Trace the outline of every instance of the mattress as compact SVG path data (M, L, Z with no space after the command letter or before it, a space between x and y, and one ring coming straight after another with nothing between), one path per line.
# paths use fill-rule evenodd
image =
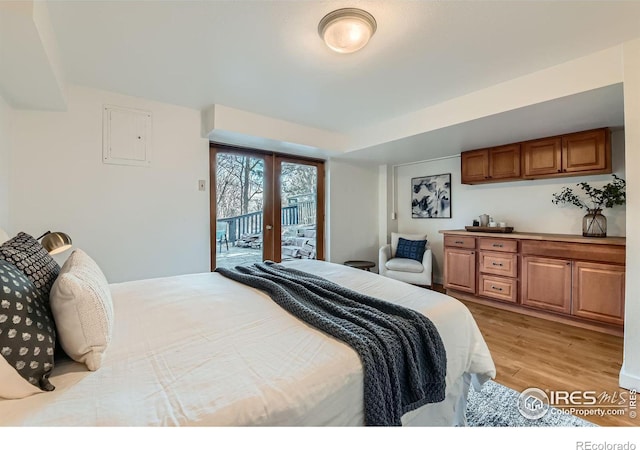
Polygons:
M363 370L357 353L346 345L296 319L278 306L264 293L213 273L203 273L111 284L115 318L114 334L101 369L91 373L82 365L69 360L58 362L50 379L56 390L17 400L0 400L0 426L19 426L352 426L363 425ZM447 395L443 402L426 405L403 416L403 425L463 425L465 401L470 381L480 385L495 375L495 367L485 342L471 314L463 304L449 296L346 266L313 260L287 262L288 266L319 275L352 289L420 311L432 320L442 337L447 353Z

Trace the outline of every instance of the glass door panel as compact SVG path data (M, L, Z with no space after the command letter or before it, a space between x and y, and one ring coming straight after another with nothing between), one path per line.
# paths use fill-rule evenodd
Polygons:
M318 244L317 233L318 219L317 215L318 169L317 165L285 161L283 160L280 165L280 191L281 239L281 261L296 259L317 259L318 255L317 248Z
M249 155L236 152L217 151L215 165L215 205L216 209L215 238L215 267L234 267L238 265L246 265L265 260L264 249L263 229L265 218L265 158L258 155Z

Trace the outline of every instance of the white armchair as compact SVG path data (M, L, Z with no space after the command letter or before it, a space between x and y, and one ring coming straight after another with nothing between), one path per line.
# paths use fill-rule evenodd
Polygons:
M383 276L406 282L411 284L431 287L432 283L432 252L427 241L426 248L421 262L412 259L395 257L399 239L401 237L408 240L420 240L427 239L426 235L422 234L407 234L391 233L391 243L380 248L379 253L379 274Z

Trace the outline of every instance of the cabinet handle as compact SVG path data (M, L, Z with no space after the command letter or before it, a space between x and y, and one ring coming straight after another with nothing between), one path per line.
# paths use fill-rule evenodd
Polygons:
M495 286L491 286L491 289L499 291L503 291L503 288L500 288Z
M503 244L497 244L495 243L491 245L494 247L501 248L503 247Z
M456 241L453 243L458 244L464 244L464 241Z
M492 265L495 266L503 267L503 263L500 263L492 262Z
M560 169L559 168L557 172L560 173L563 171Z

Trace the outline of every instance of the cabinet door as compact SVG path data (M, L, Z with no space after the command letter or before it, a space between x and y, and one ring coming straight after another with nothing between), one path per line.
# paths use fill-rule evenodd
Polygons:
M491 149L489 155L489 178L493 180L515 178L519 178L521 173L520 152L520 144L512 144Z
M541 309L563 313L571 313L571 262L566 260L525 256L522 259L522 277L521 304Z
M562 141L560 137L556 138L543 139L522 143L523 173L524 177L533 177L543 175L557 174L562 172Z
M605 129L576 133L567 135L562 138L562 154L563 172L572 172L601 171L610 169L610 158L607 153L607 134Z
M475 293L476 289L476 272L475 251L456 248L445 248L444 255L444 261L445 265L444 270L444 287L448 289L453 289L466 292Z
M625 269L623 266L576 261L573 267L573 299L571 311L573 315L589 319L622 325L624 320Z
M461 180L463 184L470 184L487 181L489 176L489 150L475 150L461 153Z

